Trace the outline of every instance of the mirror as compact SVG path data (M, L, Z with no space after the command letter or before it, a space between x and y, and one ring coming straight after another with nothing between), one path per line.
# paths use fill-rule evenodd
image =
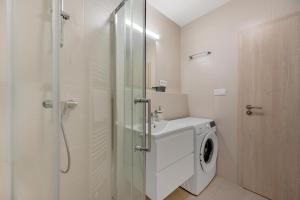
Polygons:
M156 73L156 40L155 40L151 38L147 37L146 42L146 80L146 87L147 89L151 89L154 85L155 87L156 75L155 77Z

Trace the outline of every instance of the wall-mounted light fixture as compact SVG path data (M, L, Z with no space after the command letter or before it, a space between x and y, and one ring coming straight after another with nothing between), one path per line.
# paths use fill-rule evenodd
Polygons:
M142 27L135 23L132 23L130 20L126 19L125 21L126 25L131 26L132 26L132 28L142 33L143 33L143 27ZM158 40L160 39L160 35L151 31L146 29L146 35L153 39Z
M197 57L207 56L213 53L210 51L202 51L204 52L200 52L189 56L189 60L193 60L196 56Z

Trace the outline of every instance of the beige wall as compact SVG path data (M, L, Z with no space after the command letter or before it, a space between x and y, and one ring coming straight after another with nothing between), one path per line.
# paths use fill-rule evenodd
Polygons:
M6 106L7 104L8 79L7 74L7 66L5 62L5 30L6 32L5 23L5 0L0 0L0 199L6 200L8 197L9 186L8 188L9 175L8 150L7 152L8 146L8 135L4 134L6 133L5 129L7 128L6 124L7 108Z
M147 4L147 29L148 29L160 35L160 39L156 41L156 47L155 78L155 85L159 85L159 80L168 80L167 93L156 92L148 90L147 92L147 96L152 99L152 110L158 109L158 106L161 106L164 113L160 116L164 119L173 119L186 116L188 115L187 96L181 93L181 80L180 57L180 27L168 18L166 17L154 8Z
M65 127L69 142L72 158L72 168L69 174L61 176L61 200L81 200L83 199L96 200L102 199L107 200L111 199L111 137L110 72L111 67L110 58L110 25L109 18L114 8L118 6L119 1L115 0L111 1L102 0L98 1L88 0L65 0L64 10L71 15L70 21L65 22L65 45L61 50L61 100L73 99L79 102L78 107L68 114L65 121ZM62 142L62 166L66 166L66 153Z
M159 85L159 80L167 80L168 82L167 91L171 93L180 93L181 89L180 90L181 85L180 66L180 27L148 4L147 5L147 29L148 29L160 35L160 39L156 43L156 71L155 73L156 85Z
M157 110L161 107L163 113L159 116L163 119L170 120L189 116L188 104L188 100L187 95L183 94L169 93L156 92L152 91L147 91L147 97L151 99L152 101L152 111Z
M120 1L116 0L109 1L103 0L98 1L90 0L65 0L65 10L71 15L71 19L65 23L65 46L61 50L60 80L61 100L73 99L79 102L78 107L69 113L65 120L65 128L69 143L72 156L72 168L68 175L61 175L61 185L60 194L62 200L76 199L105 200L111 199L111 161L110 96L110 39L109 18L111 13ZM39 199L53 199L51 195L44 195L51 192L50 185L55 178L52 158L48 156L55 146L51 140L52 130L48 127L51 120L50 111L42 109L41 102L48 97L51 89L51 67L49 58L51 57L51 34L48 1L32 0L24 4L20 1L16 1L15 7L16 13L16 21L15 52L14 78L15 86L14 91L15 97L14 120L15 130L14 134L15 176L14 190L17 198L34 200ZM0 0L0 200L7 200L9 175L8 155L8 143L4 133L4 112L8 105L5 101L8 84L8 76L4 63L4 0ZM66 164L65 149L61 141L62 169Z
M188 94L189 109L192 116L207 117L213 118L217 121L218 132L217 132L220 144L218 164L218 174L232 181L237 181L237 97L237 65L238 51L237 53L238 42L237 37L239 30L277 18L300 9L300 0L233 0L232 2L202 17L183 27L181 33L181 52L182 92ZM211 50L213 55L189 61L188 56L197 52ZM213 88L227 88L227 96L213 96Z

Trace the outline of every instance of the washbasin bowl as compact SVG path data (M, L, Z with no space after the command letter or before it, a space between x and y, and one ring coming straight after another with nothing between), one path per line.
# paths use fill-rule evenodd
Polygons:
M167 127L168 121L164 120L162 120L158 121L152 122L151 127L151 131L152 135L154 133L163 132L166 127ZM142 135L142 125L140 124L138 125L136 125L132 128L136 131L140 132ZM148 135L148 123L146 123L146 132Z
M156 121L152 123L152 128L151 126L152 133L155 133L163 131L166 127L168 123L168 121L162 120L158 121Z
M151 133L154 138L158 138L168 136L166 135L172 134L184 129L189 129L193 127L189 126L185 125L187 124L178 123L173 120L169 121L165 120L161 120L159 121L153 121L151 125ZM142 125L135 125L134 128L134 130L140 132L141 136L143 134L142 131ZM148 124L146 124L146 132L148 135Z

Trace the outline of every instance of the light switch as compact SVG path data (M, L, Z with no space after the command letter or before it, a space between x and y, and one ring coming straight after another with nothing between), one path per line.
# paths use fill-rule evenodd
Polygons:
M214 89L213 93L214 93L215 96L226 96L227 92L225 88L222 88L218 89Z

